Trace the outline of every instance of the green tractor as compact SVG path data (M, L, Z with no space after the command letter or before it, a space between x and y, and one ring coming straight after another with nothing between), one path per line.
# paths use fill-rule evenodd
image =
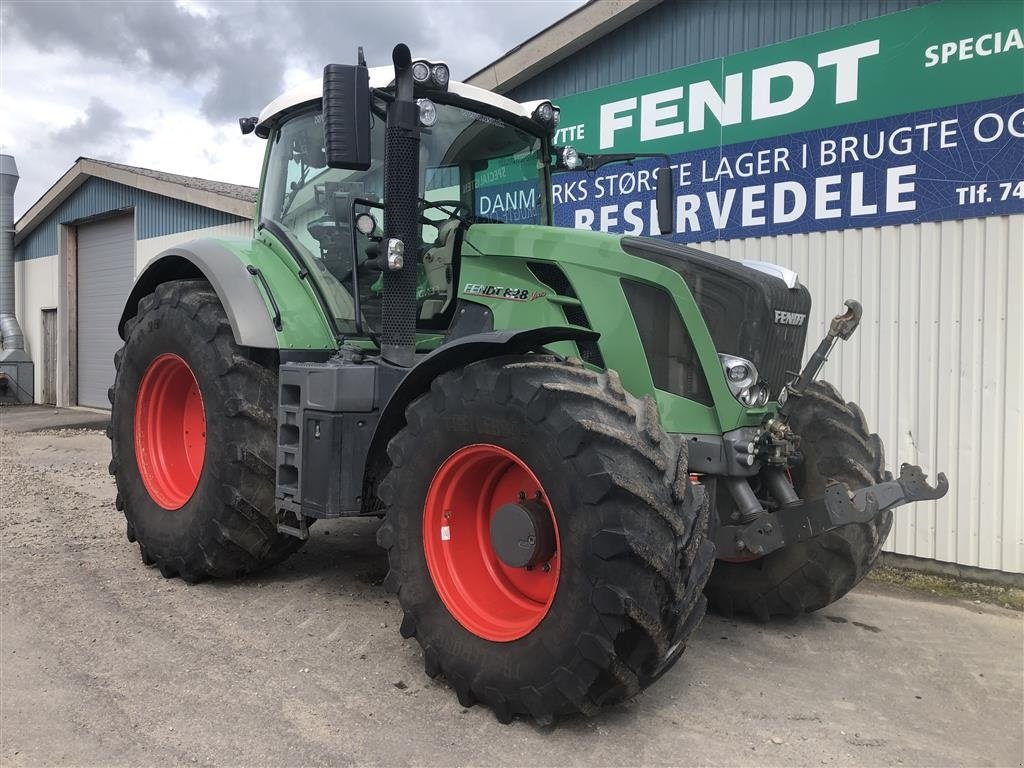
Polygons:
M664 674L679 657L707 607L765 620L815 611L843 596L869 571L889 530L894 506L945 494L944 476L933 489L918 468L904 465L897 480L885 471L881 444L858 408L815 377L833 344L855 330L861 307L852 300L801 371L810 296L792 272L769 265L736 262L663 241L552 227L551 173L587 170L635 156L586 156L551 143L560 112L548 101L521 103L450 79L446 64L417 59L399 44L390 67L328 65L321 80L285 94L240 127L268 141L252 240L204 239L166 251L139 276L123 311L110 432L117 501L144 562L185 581L237 577L277 564L301 546L315 520L351 516L382 517L377 539L390 558L386 587L399 596L402 636L418 639L428 676L443 675L463 705L486 702L503 722L522 714L541 723L629 698ZM672 170L663 162L649 174L662 234L672 231Z

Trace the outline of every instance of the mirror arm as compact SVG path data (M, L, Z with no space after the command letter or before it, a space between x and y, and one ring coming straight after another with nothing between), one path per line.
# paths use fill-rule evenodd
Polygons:
M656 172L656 195L659 232L663 235L673 234L675 227L675 213L673 204L671 164L671 158L665 153L633 153L588 155L580 153L579 157L583 162L582 170L593 172L606 165L617 162L630 162L639 158L660 158L662 163Z
M665 167L671 167L671 162L670 158L667 154L661 153L633 153L611 154L586 154L580 153L580 157L583 161L583 170L592 171L596 170L606 165L617 162L630 162L636 159L649 157L662 159Z

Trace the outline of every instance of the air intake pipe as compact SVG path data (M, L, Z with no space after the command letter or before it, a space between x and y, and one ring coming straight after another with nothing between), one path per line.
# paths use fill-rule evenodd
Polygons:
M2 336L3 351L0 355L1 360L13 359L12 354L16 351L24 351L24 335L16 317L15 289L14 240L14 218L13 197L19 178L17 167L13 156L0 153L0 332ZM27 359L22 355L17 359Z

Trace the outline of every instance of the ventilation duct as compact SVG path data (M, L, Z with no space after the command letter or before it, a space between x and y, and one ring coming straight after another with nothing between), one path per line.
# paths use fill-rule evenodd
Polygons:
M19 402L33 402L33 367L31 359L25 351L24 335L16 316L15 290L14 225L14 194L19 178L17 166L12 155L0 154L0 334L2 338L2 349L0 353L0 397Z

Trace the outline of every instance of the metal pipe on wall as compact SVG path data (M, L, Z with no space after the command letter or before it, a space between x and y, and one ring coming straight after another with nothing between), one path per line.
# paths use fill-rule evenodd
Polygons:
M2 359L8 359L11 351L24 349L24 335L16 316L15 291L14 242L14 218L13 197L19 179L19 175L14 157L6 154L0 154L0 329L4 351Z
M0 154L0 337L2 344L0 351L0 402L32 403L34 399L34 365L25 348L25 338L16 314L15 280L14 221L13 195L19 179L18 168L12 155Z

